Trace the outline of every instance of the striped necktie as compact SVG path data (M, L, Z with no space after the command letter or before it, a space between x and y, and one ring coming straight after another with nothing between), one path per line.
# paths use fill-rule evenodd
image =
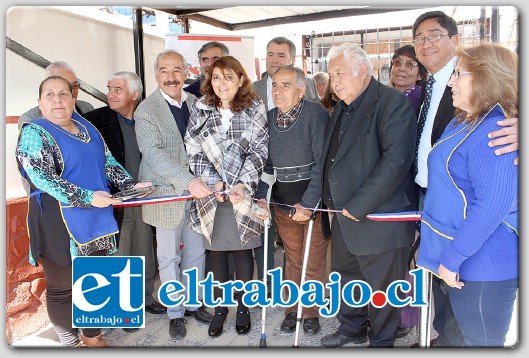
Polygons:
M425 124L430 105L433 84L435 80L433 76L430 76L426 84L425 90L426 91L423 103L418 122L418 126L414 157L413 164L413 175L416 176L418 171L418 150L421 137Z

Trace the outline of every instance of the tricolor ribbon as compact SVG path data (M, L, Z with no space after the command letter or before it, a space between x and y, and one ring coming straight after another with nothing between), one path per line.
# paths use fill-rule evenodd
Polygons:
M195 197L189 193L185 195L163 196L156 197L136 198L125 200L118 204L113 205L114 208L129 207L153 204L156 204L193 199ZM365 218L375 221L417 221L421 220L421 212L415 211L410 212L390 213L384 213L368 214ZM343 210L336 210L316 208L305 208L308 210L319 212L341 213ZM269 203L293 208L293 205L271 202ZM217 192L218 194L222 194L224 192ZM257 201L257 199L252 198L252 200Z

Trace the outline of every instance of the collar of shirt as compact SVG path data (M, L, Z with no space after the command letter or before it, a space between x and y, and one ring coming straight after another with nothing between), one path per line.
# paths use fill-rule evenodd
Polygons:
M270 76L266 75L267 83L267 106L268 106L267 110L270 110L276 107L273 101L272 92L272 79Z
M444 93L444 90L448 84L448 80L449 81L456 64L457 60L457 56L454 56L445 66L436 73L431 75L433 75L435 79L434 86L434 87L438 87L440 90L441 88Z
M180 103L170 97L161 90L160 91L165 100L171 105L175 106L179 108L182 108L182 103L184 103L188 96L186 92L182 89L181 88L181 103Z
M120 113L118 113L118 118L120 119L126 124L130 126L134 126L135 124L135 120L133 119L129 119L124 116Z
M348 105L343 101L339 102L341 106L343 111L349 113L353 113L357 110L366 94L367 90L367 86L366 89L354 100Z
M276 123L279 128L287 128L294 124L294 123L297 119L301 110L303 102L303 97L298 103L285 113L283 113L278 109L277 114Z

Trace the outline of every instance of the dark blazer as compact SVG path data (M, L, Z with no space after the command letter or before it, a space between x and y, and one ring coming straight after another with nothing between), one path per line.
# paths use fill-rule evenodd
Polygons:
M125 165L124 148L124 141L120 126L119 124L118 113L114 111L107 106L90 111L83 116L94 125L100 132L114 158L123 166Z
M367 214L375 212L396 212L410 210L411 206L404 189L404 183L412 163L417 129L415 113L406 96L395 89L390 88L371 78L366 94L338 147L334 162L327 177L329 181L332 199L337 208L344 208L361 222L353 221L340 214L337 215L347 247L353 255L365 255L374 254L409 245L413 240L413 230L414 226L412 222L379 222L366 219ZM343 108L339 103L335 108L325 132L322 166L324 170L332 135Z
M84 118L91 122L100 132L108 148L114 157L123 167L125 166L124 145L124 141L120 126L119 124L118 113L114 111L107 106L90 111L84 114ZM120 228L123 220L124 211L123 208L114 208L113 210L114 216ZM111 185L110 190L111 194L118 192L117 188Z
M444 92L442 97L435 117L434 122L432 133L431 141L432 147L441 136L448 125L455 116L455 109L453 105L452 95L451 88L447 86Z

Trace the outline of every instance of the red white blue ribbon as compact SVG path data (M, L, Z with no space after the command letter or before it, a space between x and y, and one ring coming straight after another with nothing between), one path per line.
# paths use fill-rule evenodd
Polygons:
M189 193L185 195L175 196L162 196L156 197L136 198L125 200L118 204L113 205L114 208L129 207L153 204L156 204L193 199L195 197ZM421 220L421 212L415 211L411 212L389 213L382 213L370 214L366 216L367 219L375 221L417 221ZM335 210L315 208L307 208L308 210L322 212L342 213L342 210ZM294 207L293 205L274 203L270 203L290 207Z
M193 199L194 195L188 194L187 195L175 196L162 196L156 197L136 198L125 200L117 204L112 205L114 208L129 207L145 205L152 204L157 204L178 201Z
M420 221L422 216L421 212L415 211L410 212L388 213L381 213L371 214L367 215L367 218L374 221Z

